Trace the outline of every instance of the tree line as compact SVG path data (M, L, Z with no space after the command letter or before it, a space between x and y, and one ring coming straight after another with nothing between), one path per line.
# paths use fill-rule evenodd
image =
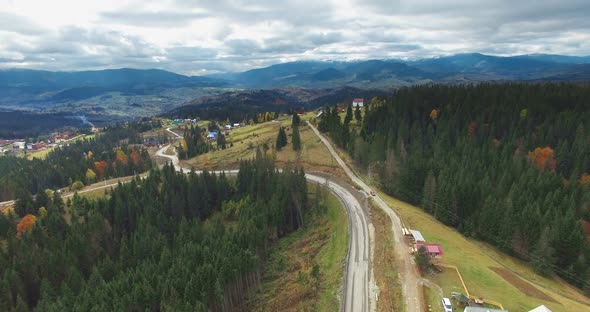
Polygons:
M152 169L146 179L137 178L112 190L109 198L90 200L76 196L64 203L56 191L35 217L28 216L20 220L14 215L0 214L0 238L7 243L0 250L0 311L57 311L72 310L125 311L234 311L243 309L247 297L260 283L260 270L271 244L279 238L303 226L305 213L314 209L313 204L308 203L306 182L303 170L287 166L281 173L274 168L274 162L259 151L257 159L241 161L239 173L235 178L204 172L177 173L171 165ZM69 220L65 219L64 210L68 210Z
M319 125L321 130L329 133L333 141L349 151L360 168L379 181L386 192L420 207L444 223L455 227L465 235L484 240L512 254L531 262L536 271L545 275L557 274L590 294L590 244L582 229L590 220L590 104L590 86L575 84L483 84L476 86L423 86L399 89L392 97L375 97L367 108L360 132L350 134L333 109L325 109L326 115Z

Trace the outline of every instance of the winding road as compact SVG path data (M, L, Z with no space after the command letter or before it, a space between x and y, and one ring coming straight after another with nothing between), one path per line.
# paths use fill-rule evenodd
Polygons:
M365 210L355 195L344 186L328 176L310 173L305 174L307 180L312 182L319 183L326 186L333 194L337 196L345 208L348 217L349 229L349 245L345 267L345 276L342 297L342 310L348 312L366 312L376 310L375 296L373 294L376 288L370 264L373 256L371 248L371 242L374 235L374 231ZM177 171L189 172L190 170L183 168L179 165L179 161L177 155L169 155L164 152L171 146L167 145L156 152L156 156L169 159L172 164ZM237 174L238 170L225 170L225 174ZM199 173L202 171L195 171Z
M407 312L419 312L423 311L424 301L422 287L422 280L418 273L413 259L407 251L407 246L404 241L402 233L402 223L400 217L377 195L372 197L375 203L381 210L387 214L392 223L391 228L393 235L394 248L396 252L396 256L401 265L400 271L401 277L402 295L405 300L404 304ZM345 172L349 178L368 194L370 193L371 189L363 180L359 178L341 158L328 140L308 121L307 123L324 144L340 166Z

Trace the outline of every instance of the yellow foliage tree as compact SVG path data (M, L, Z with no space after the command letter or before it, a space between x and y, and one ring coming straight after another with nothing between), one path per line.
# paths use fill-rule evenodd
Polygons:
M87 156L89 159L92 158L93 158L93 154L92 151L88 151Z
M95 172L92 169L88 168L86 174L86 178L89 183L92 182L94 182L97 176Z
M181 143L181 145L184 151L186 152L188 150L188 146L186 141L184 138Z

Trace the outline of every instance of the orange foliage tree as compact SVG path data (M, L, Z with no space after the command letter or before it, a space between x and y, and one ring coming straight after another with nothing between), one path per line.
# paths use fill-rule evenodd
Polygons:
M580 178L580 184L585 185L590 185L590 175L586 173L584 173Z
M103 160L104 161L96 162L94 163L95 169L97 170L95 170L99 180L102 180L104 177L104 173L107 166L107 162Z
M127 165L128 163L128 158L127 156L121 149L117 149L116 154L116 159L117 163L124 165Z
M439 113L439 110L435 109L433 109L430 114L430 118L434 121L436 121L438 117Z
M20 221L17 226L17 237L21 235L22 232L28 231L32 228L36 221L36 217L35 216L31 214L26 214Z
M133 150L130 154L130 156L131 160L134 165L138 165L140 163L141 159L139 154L137 150Z
M550 170L555 170L556 164L554 157L554 151L551 147L547 146L542 148L538 147L531 152L529 152L529 157L534 163L539 170L544 170L548 164Z

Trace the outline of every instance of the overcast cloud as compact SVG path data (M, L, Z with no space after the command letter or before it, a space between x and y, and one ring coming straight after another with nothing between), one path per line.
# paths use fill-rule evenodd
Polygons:
M190 75L245 70L282 62L300 60L342 60L402 58L411 59L474 52L501 55L540 53L575 55L590 55L590 1L586 0L345 0L99 0L86 1L64 0L43 1L29 0L0 0L0 68L26 68L56 70L78 70L127 67L142 68L160 68Z

